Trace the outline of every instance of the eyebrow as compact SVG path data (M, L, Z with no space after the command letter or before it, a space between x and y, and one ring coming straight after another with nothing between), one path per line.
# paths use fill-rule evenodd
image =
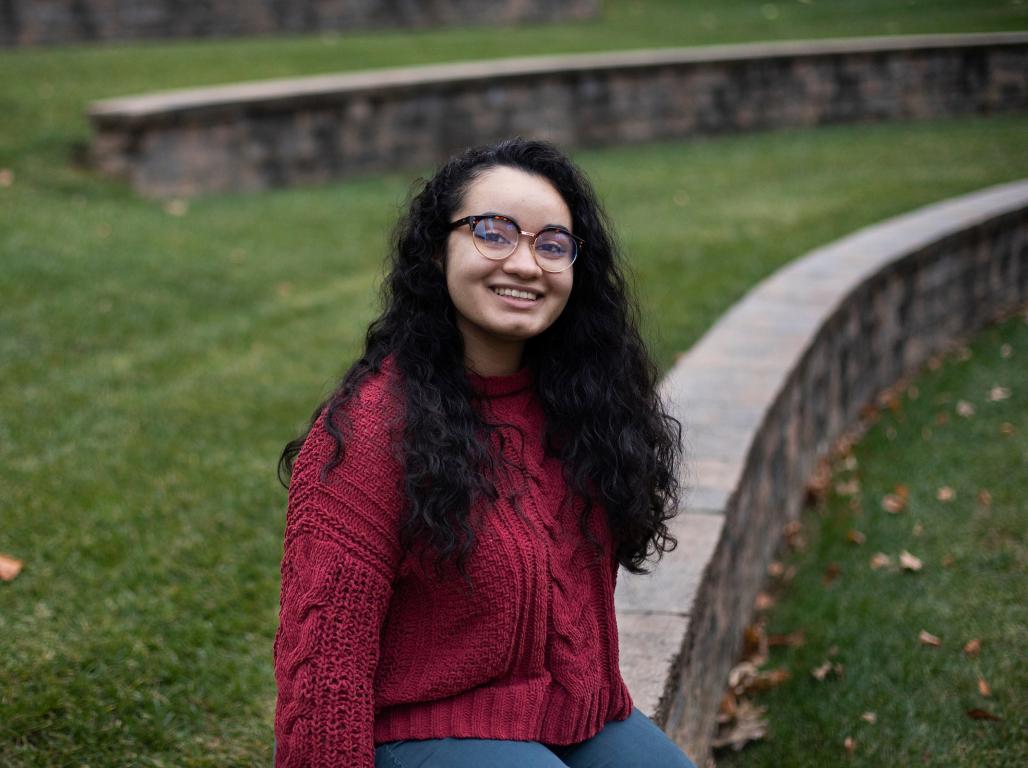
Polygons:
M513 215L496 211L487 211L478 215L482 216L497 215L516 221L516 219ZM570 233L572 231L570 226L557 223L549 223L544 225L541 229L551 228L558 228L566 230Z

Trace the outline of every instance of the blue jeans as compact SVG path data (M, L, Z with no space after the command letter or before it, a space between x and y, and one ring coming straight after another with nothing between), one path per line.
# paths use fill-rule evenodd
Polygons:
M545 745L539 742L465 738L450 738L394 741L381 744L375 749L375 768L539 768L697 768L694 764L666 734L637 708L633 709L627 720L609 722L601 731L588 740L567 746Z

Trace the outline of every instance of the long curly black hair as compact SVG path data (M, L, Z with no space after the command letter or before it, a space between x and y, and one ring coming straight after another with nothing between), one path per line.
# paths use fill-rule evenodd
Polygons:
M526 342L523 363L533 368L536 391L546 418L546 448L561 459L568 487L586 501L579 521L584 535L595 544L586 526L594 502L604 505L619 563L632 573L645 573L644 561L678 546L666 523L676 514L681 491L677 471L681 456L681 424L665 408L657 393L658 372L638 332L638 310L628 288L609 223L588 180L566 156L550 143L515 138L465 151L446 162L413 196L394 233L390 269L382 288L383 313L368 327L364 353L347 371L332 394L315 409L306 432L286 445L279 460L279 480L287 487L293 463L313 425L327 405L326 429L336 441L335 452L323 470L323 476L342 460L345 440L337 420L368 375L378 371L390 352L404 384L403 460L409 513L400 535L403 548L427 544L437 552L437 565L455 556L462 575L476 536L469 514L475 498L497 499L487 438L490 427L471 406L471 389L465 373L464 346L444 277L435 262L445 251L453 217L471 183L488 169L504 165L547 179L571 209L573 231L587 243L575 264L572 290L564 310L547 330Z

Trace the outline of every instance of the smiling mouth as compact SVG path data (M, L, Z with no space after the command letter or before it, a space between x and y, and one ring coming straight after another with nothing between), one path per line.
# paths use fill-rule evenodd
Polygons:
M493 288L492 291L498 295L512 298L535 301L539 298L538 294L532 292L507 288Z

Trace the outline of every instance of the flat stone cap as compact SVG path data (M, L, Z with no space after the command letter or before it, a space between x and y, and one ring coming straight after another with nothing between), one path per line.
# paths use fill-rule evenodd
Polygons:
M298 77L158 92L96 101L89 106L88 115L95 127L128 126L174 115L254 105L279 109L382 90L440 87L457 82L503 80L616 69L642 69L707 62L730 61L877 51L947 49L981 46L1028 45L1028 32L957 34L839 38L641 50L632 51L524 57Z

